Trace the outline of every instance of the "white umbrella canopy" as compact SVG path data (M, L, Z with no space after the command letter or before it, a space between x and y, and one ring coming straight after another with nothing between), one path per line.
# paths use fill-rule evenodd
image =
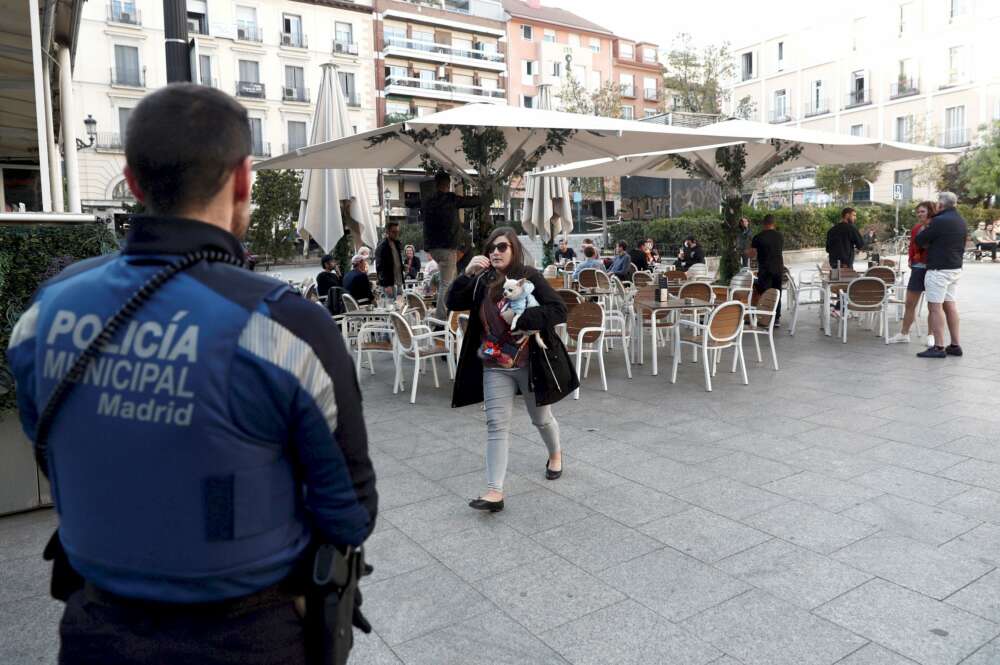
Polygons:
M461 132L454 131L438 140L429 148L416 143L400 130L432 131L442 126L501 128L507 141L507 147L497 164L511 164L545 143L548 129L576 130L567 140L561 152L552 150L543 155L537 165L541 167L598 157L613 157L645 151L690 148L705 144L737 140L728 135L713 136L690 129L636 121L553 111L487 104L469 104L340 139L307 146L256 164L254 169L422 168L422 155L426 153L454 173L463 175L474 168L466 160L461 147Z
M569 181L563 177L544 177L543 172L535 172L534 177L527 177L524 182L525 196L522 211L522 226L531 238L540 237L546 242L550 242L556 235L570 233L573 228L573 223L570 200ZM551 85L540 85L538 100L538 108L544 110L552 110Z
M747 153L745 178L750 179L766 173L777 159L793 147L801 146L801 154L779 164L782 169L843 163L893 161L907 159L921 159L940 154L951 154L956 151L920 145L886 141L823 131L773 125L736 119L719 122L693 131L709 137L724 134L736 138L737 142L706 141L706 145L693 150L685 149L639 153L615 159L596 159L567 164L548 173L571 177L596 176L638 176L660 178L686 178L690 175L674 161L673 156L683 157L702 167L707 175L717 171L715 157L716 149L745 143Z
M299 230L304 229L327 253L332 252L338 241L343 237L345 224L351 229L355 244L364 244L373 248L377 243L376 226L370 210L363 175L356 169L309 168L305 171L300 196ZM323 64L322 75L312 126L311 144L322 143L352 135L347 108L334 64ZM291 166L279 168L303 168Z

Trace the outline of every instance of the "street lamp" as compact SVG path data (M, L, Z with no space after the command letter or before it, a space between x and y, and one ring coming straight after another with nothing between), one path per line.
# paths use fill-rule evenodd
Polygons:
M389 211L390 199L392 192L387 186L382 193L383 197L382 208L382 225L385 229L389 220Z
M91 147L95 144L97 135L96 128L97 122L89 113L87 117L84 121L86 132L89 138L89 143L85 143L78 138L76 140L76 148L79 150Z

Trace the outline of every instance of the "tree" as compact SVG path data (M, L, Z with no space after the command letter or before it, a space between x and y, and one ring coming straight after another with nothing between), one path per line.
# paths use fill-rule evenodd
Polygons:
M739 100L734 111L734 117L745 120L752 120L756 117L758 109L758 105L756 101L753 100L751 96L747 95Z
M867 162L838 165L825 165L817 168L815 181L817 188L833 197L837 200L847 202L852 196L854 191L877 179L880 171L880 164Z
M970 196L988 205L989 200L1000 193L1000 121L996 121L989 125L985 125L980 128L980 136L979 145L969 153L962 161L960 173L967 181L967 189Z
M672 110L700 113L721 114L722 103L728 99L730 94L724 84L734 76L735 66L728 42L724 42L721 46L709 45L698 51L694 45L690 34L680 32L675 38L671 49L667 55L666 70L664 79L665 87L673 91L678 103Z
M250 247L255 253L272 257L276 259L294 255L296 237L295 228L299 211L302 177L301 172L293 170L263 170L257 172L252 191L252 201L254 208L251 214L250 224L247 236Z

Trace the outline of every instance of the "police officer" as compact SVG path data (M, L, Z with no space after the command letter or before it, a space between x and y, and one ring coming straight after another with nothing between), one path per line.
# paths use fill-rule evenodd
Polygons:
M77 263L43 285L14 329L7 354L15 374L19 413L24 429L33 441L55 385L118 309L155 274L186 260L192 265L149 291L110 341L104 344L53 414L43 455L59 517L58 544L84 584L68 598L60 629L60 664L188 663L305 664L306 651L291 578L313 540L345 547L361 545L373 529L378 502L353 364L330 316L281 282L239 267L240 240L248 229L251 185L251 137L246 111L228 95L210 88L180 83L153 92L136 106L127 129L125 177L131 190L151 214L134 218L122 252Z

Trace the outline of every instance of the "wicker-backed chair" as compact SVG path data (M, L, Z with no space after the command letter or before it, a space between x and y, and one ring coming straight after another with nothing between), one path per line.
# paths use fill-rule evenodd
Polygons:
M716 366L717 354L727 348L735 348L731 372L735 372L738 362L742 370L744 385L748 384L748 380L741 343L746 309L742 303L729 301L716 308L709 314L705 324L684 320L678 322L678 333L674 338L674 353L671 383L676 383L677 371L680 362L682 345L686 344L701 350L701 358L703 366L706 391L712 391L711 378ZM708 359L710 349L713 353L712 360ZM691 329L691 334L685 334L685 329Z
M584 302L583 296L578 292L572 289L558 288L556 292L567 306L568 308Z
M588 269L581 270L577 278L577 283L581 290L592 290L597 288L597 276L598 270L594 268L586 268Z
M634 285L638 288L649 286L655 282L654 277L651 273L644 271L638 271L634 273L632 281Z
M402 360L405 358L414 360L414 370L411 390L410 403L415 403L421 365L423 361L429 359L436 388L440 387L436 363L433 359L440 356L446 357L450 375L454 372L452 352L448 337L450 333L446 330L432 331L424 328L425 332L416 333L407 320L400 314L394 312L389 315L391 324L395 333L395 374L393 391L396 395L402 384Z
M762 362L761 351L759 341L759 336L766 336L769 342L773 365L775 372L779 369L774 341L774 325L781 292L774 288L769 288L761 295L755 306L746 308L749 322L745 321L742 336L749 335L753 336L758 362Z
M588 302L583 302L570 309L567 318L567 325L568 351L574 355L577 374L582 381L588 373L591 355L597 354L603 390L607 392L607 385L605 367L603 355L604 345L604 322L605 318L602 306L596 303ZM587 363L583 368L583 354L587 354ZM574 399L579 399L579 387L574 393Z
M849 313L869 314L879 320L885 342L888 345L888 324L887 309L889 290L884 281L876 277L866 277L854 278L840 294L840 318L842 343L847 343L847 332Z
M686 272L677 270L668 270L661 274L667 281L669 292L676 296L682 284L687 281L688 277Z

